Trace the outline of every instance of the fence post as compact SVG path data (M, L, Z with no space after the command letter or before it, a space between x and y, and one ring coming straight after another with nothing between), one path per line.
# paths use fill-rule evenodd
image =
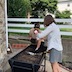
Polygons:
M6 48L8 48L8 28L7 17L7 0L5 0L5 17L6 29Z

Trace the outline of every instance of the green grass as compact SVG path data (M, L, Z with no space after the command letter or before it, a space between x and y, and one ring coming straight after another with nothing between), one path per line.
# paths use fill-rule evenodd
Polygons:
M61 28L60 31L68 32L72 32L72 29L66 28ZM65 38L72 38L72 36L61 35L63 36L60 37Z
M61 28L60 31L72 32L72 29L66 28Z
M32 28L26 27L9 27L9 29L22 29L20 30L24 29L29 30ZM60 31L72 32L72 29L66 28L61 28ZM44 30L46 28L41 28L39 29Z
M15 33L9 32L8 35L19 35L28 36L30 34L26 33ZM32 28L24 27L9 27L9 29L22 29L20 30L25 29L30 30ZM68 32L72 32L72 29L66 28L61 28L60 31ZM72 38L72 36L68 36L62 35L62 38ZM44 28L39 28L42 30L44 30Z
M68 36L63 35L60 37L64 38L67 38L72 39L72 36Z

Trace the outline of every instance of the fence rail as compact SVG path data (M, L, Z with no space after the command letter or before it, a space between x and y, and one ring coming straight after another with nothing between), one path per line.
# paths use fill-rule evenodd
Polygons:
M16 27L24 27L25 29L15 29L14 28L12 29L12 28L8 28L8 32L17 32L17 33L29 33L29 30L27 29L26 28L32 28L34 25L33 24L26 24L26 23L22 24L21 23L18 23L18 22L27 22L30 23L30 22L43 22L44 21L44 19L36 19L36 18L32 18L32 19L26 19L26 18L8 18L8 20L9 22L17 22L17 23L8 23L8 27L15 27L16 28ZM72 26L71 23L72 23L72 19L55 19L56 22L62 22L65 23L65 22L70 23L69 25L58 25L59 26L59 28L68 28L68 29L72 29ZM61 35L68 35L68 36L72 36L72 32L66 32L66 31L64 32L64 31L61 31ZM44 28L44 26L42 24L40 26L41 28ZM25 27L27 27L25 28Z
M8 22L9 21L15 22L13 21L18 22L43 22L45 20L41 18L29 18L31 19L25 18L8 18ZM72 22L72 19L55 19L56 22Z

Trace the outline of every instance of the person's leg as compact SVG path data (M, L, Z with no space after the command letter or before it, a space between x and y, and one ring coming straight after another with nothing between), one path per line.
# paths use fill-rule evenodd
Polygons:
M60 66L59 67L59 63L57 63L57 66L58 72L62 72L62 70Z
M52 69L53 72L58 72L57 67L56 61L55 63L51 63Z
M40 48L41 42L43 40L39 39L41 40L37 40L37 46L35 50L38 50Z
M52 63L51 64L53 72L62 72L62 71L58 63L56 62Z
M61 54L62 56L61 52L54 49L51 49L50 53L49 54L49 60L51 64L53 71L54 72L61 72L61 69L58 63L59 61L60 63L62 59L61 58Z

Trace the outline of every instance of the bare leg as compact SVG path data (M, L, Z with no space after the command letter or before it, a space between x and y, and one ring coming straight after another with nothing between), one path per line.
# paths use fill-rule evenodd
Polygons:
M62 71L58 63L56 61L55 63L51 63L51 64L53 71L54 72L62 72Z
M56 63L51 63L52 68L53 72L58 72L57 67L57 63L55 62Z
M58 63L57 62L57 66L58 72L62 72L62 70Z
M41 39L37 41L37 47L35 48L39 48L41 44Z

